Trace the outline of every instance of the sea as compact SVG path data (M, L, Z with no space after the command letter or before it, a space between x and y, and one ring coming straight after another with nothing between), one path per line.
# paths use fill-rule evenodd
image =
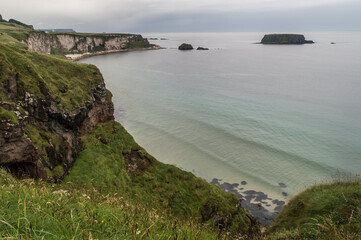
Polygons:
M174 165L208 181L221 186L223 190L236 193L241 198L271 212L277 212L294 195L315 184L351 177L361 173L361 32L309 32L304 34L306 39L313 40L316 44L296 45L266 45L258 44L265 33L162 33L142 34L146 38L158 39L149 41L164 48L160 50L126 52L92 57L78 61L96 65L102 72L107 87L113 94L116 120L120 122L142 147L161 162ZM204 47L210 50L178 51L177 47L183 43L189 43L196 47Z

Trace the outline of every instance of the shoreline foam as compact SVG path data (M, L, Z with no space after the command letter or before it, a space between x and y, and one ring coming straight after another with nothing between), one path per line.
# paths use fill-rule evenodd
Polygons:
M148 48L138 48L130 49L112 50L102 51L94 52L90 52L79 54L66 54L65 57L70 60L73 61L78 61L78 60L90 57L99 55L103 55L115 53L124 52L141 51L152 50L156 50L165 49L157 45L156 45Z

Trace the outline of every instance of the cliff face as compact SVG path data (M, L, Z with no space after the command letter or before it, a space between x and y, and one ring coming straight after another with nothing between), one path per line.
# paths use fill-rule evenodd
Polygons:
M40 178L52 181L61 180L69 171L79 153L83 148L80 140L81 136L91 132L98 123L105 122L113 119L113 105L111 101L111 94L107 91L99 70L93 66L73 65L65 61L39 55L35 53L30 53L20 56L23 50L0 45L0 54L5 57L0 58L0 76L1 80L0 105L0 165L8 169L20 177L26 175L35 178ZM62 66L72 73L62 79L59 74L64 74ZM73 86L81 84L80 88L72 92ZM44 71L37 71L41 67ZM33 61L36 57L38 62Z
M47 54L60 52L61 53L72 53L76 54L83 53L89 53L101 51L112 51L117 50L130 49L137 46L142 47L151 47L148 41L140 35L132 34L89 34L67 33L55 33L49 34L42 32L36 31L30 33L28 39L23 42L27 44L29 50Z

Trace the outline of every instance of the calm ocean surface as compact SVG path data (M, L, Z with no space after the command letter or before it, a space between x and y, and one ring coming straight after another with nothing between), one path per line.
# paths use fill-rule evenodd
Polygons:
M229 183L247 182L243 189L262 191L271 197L286 200L294 194L315 183L329 180L337 172L361 173L361 33L305 33L306 39L314 40L317 44L294 46L252 44L261 40L263 33L218 33L184 34L144 34L145 37L167 38L167 40L150 41L168 49L154 51L132 52L91 57L80 61L97 65L103 74L108 89L112 91L116 118L148 152L163 162L173 164L209 181L216 178ZM191 43L195 47L209 47L210 51L191 51L183 52L175 49L183 42ZM284 183L287 187L280 188L279 183Z

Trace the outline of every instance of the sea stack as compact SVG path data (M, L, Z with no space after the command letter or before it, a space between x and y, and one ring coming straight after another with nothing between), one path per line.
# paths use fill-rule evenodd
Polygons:
M190 44L185 43L181 44L178 48L178 50L193 50L193 46Z
M305 40L305 39L304 35L298 34L266 34L261 41L262 44L310 44L315 43L311 40Z

